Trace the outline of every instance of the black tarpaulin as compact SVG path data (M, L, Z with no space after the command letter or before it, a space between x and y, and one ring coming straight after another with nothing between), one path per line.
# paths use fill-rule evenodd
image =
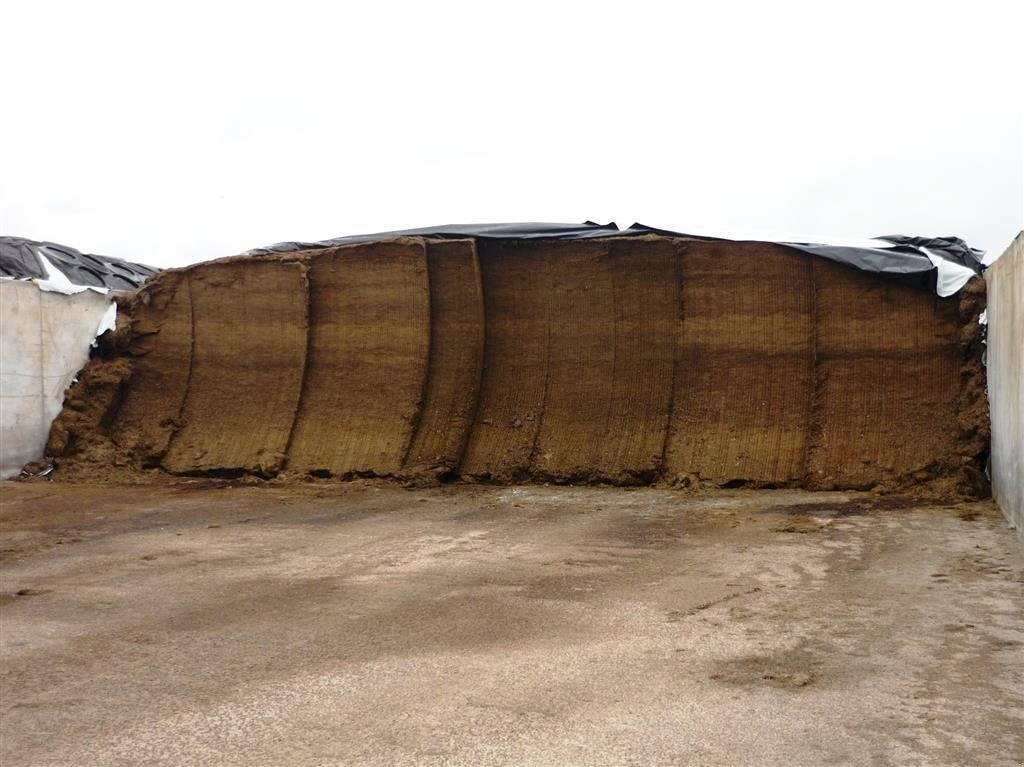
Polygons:
M0 236L0 277L23 280L37 279L44 280L49 277L44 260L60 271L74 286L125 291L134 290L159 269L112 257L83 253L73 248L55 243L10 236Z
M974 275L981 274L983 252L969 247L963 240L953 236L933 238L898 235L885 235L856 246L815 243L774 242L780 245L936 292L942 296L952 295ZM635 223L626 229L620 229L614 222L603 225L588 221L582 224L544 223L456 224L346 236L315 242L289 241L247 251L246 255L319 249L343 245L369 242L401 236L495 239L577 239L655 234L711 241L768 242L760 240L733 240L695 235Z

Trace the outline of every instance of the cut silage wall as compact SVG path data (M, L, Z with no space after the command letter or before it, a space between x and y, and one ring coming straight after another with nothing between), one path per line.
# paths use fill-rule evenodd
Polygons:
M90 462L90 445L107 440L128 468L158 467L175 474L239 474L334 477L431 474L477 481L535 481L832 488L896 488L942 481L966 494L978 492L980 451L962 439L965 388L981 385L961 375L967 354L959 331L969 320L958 297L948 299L783 246L647 236L569 240L498 240L402 238L301 252L222 260L163 274L147 285L129 310L136 321L106 353L134 361L109 414L95 427L73 418L59 427L80 435L61 457L67 467Z

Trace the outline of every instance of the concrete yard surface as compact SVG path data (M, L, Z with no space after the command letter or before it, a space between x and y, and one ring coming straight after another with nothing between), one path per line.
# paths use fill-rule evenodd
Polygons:
M411 490L380 483L277 485L182 480L153 485L99 486L40 482L3 484L0 538L0 765L339 765L344 764L693 765L1024 765L1024 549L991 503L920 507L898 498L849 493L736 490L705 495L654 489L456 486Z

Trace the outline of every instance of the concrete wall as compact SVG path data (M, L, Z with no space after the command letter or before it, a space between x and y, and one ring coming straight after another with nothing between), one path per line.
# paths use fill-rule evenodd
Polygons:
M986 273L988 297L988 332L987 371L992 427L992 467L993 495L1011 525L1024 537L1024 231L1015 238L1009 248Z
M110 297L89 291L73 295L45 292L29 282L0 279L0 429L0 479L16 476L25 463L42 457L51 424L63 405L65 390L88 359L90 346L100 322L110 303Z

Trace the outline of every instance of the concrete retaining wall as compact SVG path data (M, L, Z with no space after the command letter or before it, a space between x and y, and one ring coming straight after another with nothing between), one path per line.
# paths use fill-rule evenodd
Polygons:
M25 463L42 457L52 421L61 410L66 389L88 360L90 344L94 340L97 328L110 302L110 298L91 291L73 295L44 292L28 281L0 280L0 306L3 312L0 327L0 480L17 475Z
M1009 248L986 273L988 300L988 345L987 360L988 388L992 426L992 469L993 495L1011 525L1024 537L1024 231L1015 238Z

